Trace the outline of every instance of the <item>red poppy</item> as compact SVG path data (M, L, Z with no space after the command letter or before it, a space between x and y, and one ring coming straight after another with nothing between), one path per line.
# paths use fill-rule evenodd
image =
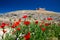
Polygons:
M45 26L49 26L49 24L47 23L45 23Z
M44 32L46 29L45 28L41 28L42 31Z
M29 25L30 23L30 21L24 21L25 26L26 25Z
M38 24L38 21L36 19L35 24Z
M14 22L12 26L12 28L14 28L20 24L19 20L18 22Z
M1 29L1 25L0 27Z
M17 26L21 23L19 21L15 23L15 26Z
M45 26L47 26L51 25L51 23L45 23Z
M21 18L27 18L29 16L25 15Z
M53 18L49 17L48 16L47 20L53 20Z
M29 40L30 38L30 32L27 32L29 33L24 36L25 40Z
M8 26L9 26L9 22L8 24L5 25Z
M16 24L15 21L11 27L13 28L17 27L14 25Z
M2 23L1 28L4 28L6 24L4 23Z
M20 31L20 28L17 28L18 31Z
M3 29L3 33L6 33L8 31L4 30Z
M13 25L10 27L14 28L17 26Z

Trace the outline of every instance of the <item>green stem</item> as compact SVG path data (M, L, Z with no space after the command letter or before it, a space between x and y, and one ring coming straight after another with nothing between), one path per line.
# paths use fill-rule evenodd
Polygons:
M4 39L4 33L3 31L2 40ZM4 31L4 28L3 29Z

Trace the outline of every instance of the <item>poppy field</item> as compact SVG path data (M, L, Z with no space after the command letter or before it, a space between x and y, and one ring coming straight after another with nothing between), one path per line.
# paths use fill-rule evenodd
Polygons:
M35 19L37 20L33 19L33 20L30 18L28 18L28 15L25 15L21 17L24 19L23 22L21 18L17 20L13 20L15 21L11 24L8 24L3 22L1 23L0 28L3 33L2 37L1 35L1 40L60 40L60 23L58 22L59 23L55 23L54 19L51 17L47 17L46 20L39 20ZM7 29L6 30L6 28L7 28ZM8 29L10 30L7 30Z

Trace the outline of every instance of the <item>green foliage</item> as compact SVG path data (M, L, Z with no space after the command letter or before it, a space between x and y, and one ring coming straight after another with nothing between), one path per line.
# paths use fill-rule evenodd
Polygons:
M23 25L21 25L17 26L21 28L21 30L16 32L14 35L9 35L8 32L3 40L16 40L14 39L19 38L19 40L24 40L24 37L19 37L20 33L25 34L27 34L29 31L31 34L30 40L50 40L51 37L58 37L58 36L60 33L60 27L59 26L55 24L51 24L50 26L44 26L46 29L44 32L42 31L39 25L40 25L40 23L36 24L35 25L33 21L29 26ZM15 34L16 37L14 37Z

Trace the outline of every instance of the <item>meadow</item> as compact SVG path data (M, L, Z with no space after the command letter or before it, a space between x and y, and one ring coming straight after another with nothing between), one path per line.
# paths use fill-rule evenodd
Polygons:
M15 21L11 24L8 24L3 22L1 23L0 28L3 33L2 37L1 35L1 40L58 40L59 39L60 40L60 23L59 22L55 22L53 18L52 17L48 17L44 20L31 19L31 16L29 19L27 15L23 15L22 17L24 20L23 22L21 18L17 20L13 20ZM12 19L11 18L11 20L12 20ZM8 29L10 30L7 30Z

